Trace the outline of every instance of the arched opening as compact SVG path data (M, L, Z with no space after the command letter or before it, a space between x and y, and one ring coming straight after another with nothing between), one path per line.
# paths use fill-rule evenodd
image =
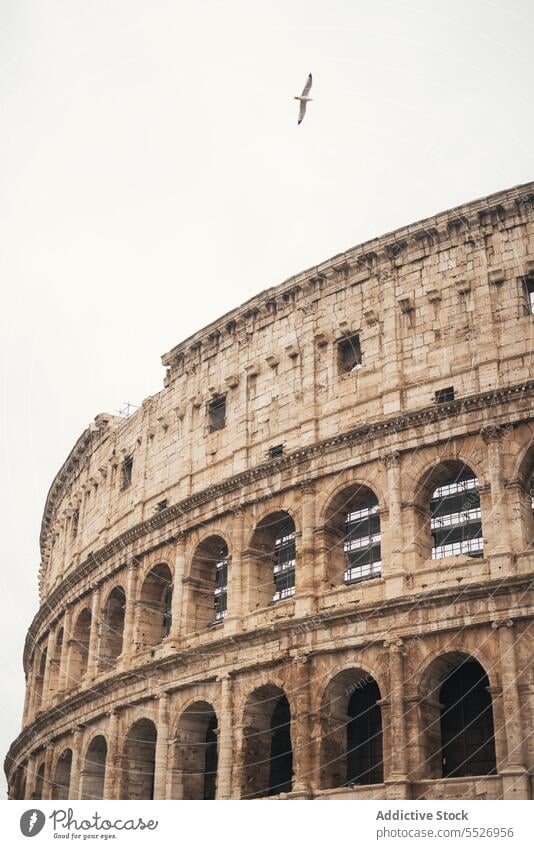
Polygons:
M36 774L35 786L34 788L33 799L38 800L42 800L43 798L45 775L45 765L43 761L39 767Z
M74 626L70 649L69 676L70 677L69 686L75 686L80 684L87 670L88 657L91 625L91 611L86 607L78 617Z
M57 635L55 647L55 656L51 660L51 664L49 682L49 690L50 694L57 692L59 681L60 664L64 638L64 630L62 626Z
M155 753L157 737L156 727L152 721L147 719L142 719L134 723L130 729L126 738L123 755L123 785L121 797L126 800L152 800L154 796L155 772Z
M424 732L423 736L424 746L422 755L429 768L431 778L495 774L496 763L492 699L489 690L488 676L480 663L470 656L459 653L450 653L436 658L424 676L424 698L421 703Z
M378 684L371 674L363 670L352 668L343 671L334 677L326 689L321 712L321 785L323 789L352 785L366 785L381 784L384 780L383 757L382 722L380 702L381 696Z
M182 715L177 728L174 746L174 758L172 798L191 800L200 799L213 800L216 796L217 763L218 757L217 738L218 726L216 714L211 704L204 701L198 701L189 706Z
M107 754L107 744L103 735L99 735L94 737L89 746L86 753L82 770L81 793L81 799L104 799L104 785Z
M291 739L291 712L288 700L283 690L273 685L268 684L254 691L247 701L244 723L245 729L242 798L253 798L277 795L292 790L293 774L293 759Z
M480 498L478 489L479 483L477 477L469 467L460 461L447 461L440 464L432 470L423 486L423 490L426 494L427 505L426 510L429 516L429 524L431 535L431 553L433 560L455 555L466 555L474 557L482 556L483 550Z
M116 586L109 595L102 610L99 649L99 670L104 672L114 668L115 662L122 652L123 646L123 636L126 601L124 589L120 586Z
M57 800L65 800L69 798L72 761L72 749L66 749L61 754L56 765L54 779L52 783L52 799Z
M222 621L226 615L227 603L228 549L225 541L219 536L211 536L198 545L192 559L190 577L187 585L188 595L187 617L188 631L198 631Z
M165 564L159 564L151 569L143 582L138 610L138 624L137 635L140 648L158 645L169 634L172 620L172 594L173 590L172 577L169 567Z
M295 539L295 525L290 515L284 511L277 511L264 518L256 527L247 556L248 562L249 609L260 608L292 596L295 591L295 574L296 562Z
M381 573L381 534L379 505L377 497L367 486L356 484L344 489L335 496L328 508L326 515L325 528L326 546L329 553L329 561L327 569L327 579L333 586L343 580L346 585L380 577Z

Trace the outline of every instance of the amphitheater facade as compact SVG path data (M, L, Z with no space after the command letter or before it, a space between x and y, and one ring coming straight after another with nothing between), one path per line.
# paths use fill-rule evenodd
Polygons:
M534 183L470 203L349 250L251 299L163 355L164 387L127 418L102 414L83 432L51 485L41 530L40 606L28 631L23 660L27 683L22 729L5 759L10 797L17 799L273 799L532 799L534 748L533 608L534 534L531 487L533 467Z

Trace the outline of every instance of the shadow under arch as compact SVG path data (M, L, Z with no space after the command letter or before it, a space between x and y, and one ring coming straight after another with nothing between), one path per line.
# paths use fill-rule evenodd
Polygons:
M61 753L56 763L52 785L51 799L55 800L66 800L69 798L72 766L72 749L66 748Z
M173 747L171 798L189 800L212 800L216 798L218 751L217 741L218 723L214 708L208 701L198 700L189 705L182 713L177 723Z
M419 708L420 712L422 772L429 779L496 774L496 765L493 708L489 677L484 667L473 655L462 651L450 651L434 657L423 672L419 692Z
M91 741L86 751L81 773L81 788L80 799L104 799L104 788L107 754L107 742L103 734L97 734Z
M155 779L155 754L157 738L157 731L154 722L146 717L134 722L127 733L123 749L122 766L121 798L127 800L150 800L154 799Z
M321 755L320 781L322 789L327 789L351 785L381 784L384 780L382 722L380 702L381 693L377 682L371 673L359 667L350 667L335 673L325 688L321 704L320 719Z
M244 735L241 798L256 798L275 795L291 791L293 784L293 756L291 738L291 710L285 691L276 685L268 683L254 690L246 700L243 716Z

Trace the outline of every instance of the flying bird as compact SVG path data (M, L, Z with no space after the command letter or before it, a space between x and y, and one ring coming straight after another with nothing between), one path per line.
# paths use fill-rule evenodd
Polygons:
M300 106L298 120L298 124L299 126L305 116L306 110L307 102L313 100L313 98L308 97L312 84L312 75L311 72L308 76L307 80L301 95L293 97L300 102Z

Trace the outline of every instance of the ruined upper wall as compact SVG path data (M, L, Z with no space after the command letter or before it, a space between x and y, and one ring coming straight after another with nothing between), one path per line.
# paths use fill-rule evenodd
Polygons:
M45 509L42 531L42 589L44 596L88 554L154 513L165 499L169 505L266 461L268 447L281 444L287 453L357 426L428 406L439 388L454 386L456 398L519 383L531 377L532 320L523 279L534 269L534 187L532 183L466 205L366 243L266 291L183 342L162 358L167 371L162 392L144 401L142 407L128 419L100 415L82 435L52 485ZM359 335L363 366L351 373L339 372L339 342L352 334ZM225 428L210 433L207 411L211 398L226 396ZM131 485L123 487L122 464L126 457L133 460Z

